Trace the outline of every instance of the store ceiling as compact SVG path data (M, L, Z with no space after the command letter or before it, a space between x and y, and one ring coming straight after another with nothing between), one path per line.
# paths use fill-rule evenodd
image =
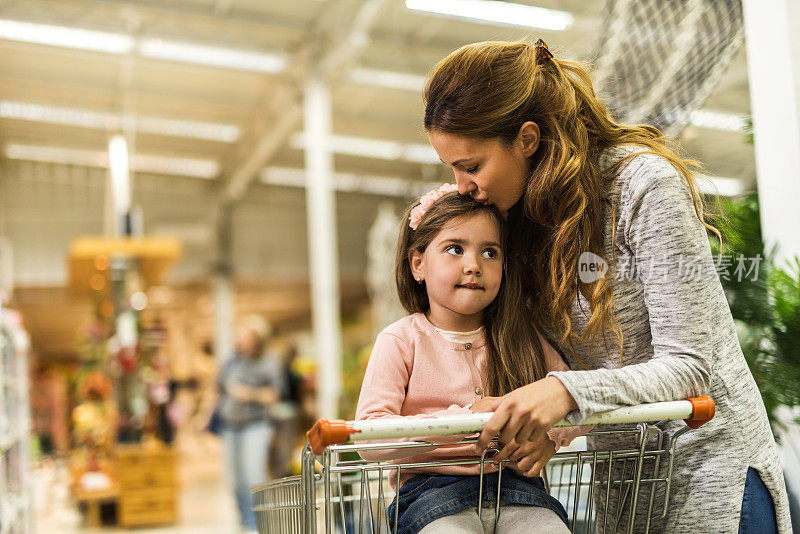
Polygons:
M0 3L0 141L4 157L53 160L102 166L109 136L119 132L130 116L136 119L134 167L144 171L195 175L224 184L252 153L255 144L281 125L290 124L283 134L274 136L275 147L257 168L302 168L303 159L299 141L292 135L302 130L302 119L284 123L289 105L299 94L313 56L335 49L356 24L363 2L352 0L311 1L195 0L98 1L88 0L19 0ZM559 57L586 59L598 44L604 0L545 0L518 2L566 11L574 16L574 23L564 31L530 30L435 17L408 9L401 0L386 0L367 29L369 45L344 47L353 57L336 70L332 85L333 127L343 151L336 155L336 172L397 177L412 180L448 179L448 171L424 145L420 82L434 63L464 43L493 39L544 38ZM693 126L684 133L682 142L692 156L706 163L708 174L742 179L751 185L755 176L754 154L743 133ZM741 51L704 108L739 116L750 113L745 57ZM89 47L107 46L112 51L80 50L69 28L108 33L88 36ZM363 138L410 145L413 157L394 154L383 145L364 144ZM197 46L231 49L249 54L230 58ZM235 60L247 66L235 68L207 65L214 60L229 64ZM406 75L388 83L380 71ZM384 83L405 84L406 89L385 87ZM47 24L50 28L30 27L20 23Z

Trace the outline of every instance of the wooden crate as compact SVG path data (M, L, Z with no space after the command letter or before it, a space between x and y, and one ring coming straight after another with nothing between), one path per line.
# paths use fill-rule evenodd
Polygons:
M119 487L118 516L118 523L124 527L163 524L174 524L178 518L178 486L176 472L176 460L174 451L166 446L153 446L127 445L117 447L117 471Z

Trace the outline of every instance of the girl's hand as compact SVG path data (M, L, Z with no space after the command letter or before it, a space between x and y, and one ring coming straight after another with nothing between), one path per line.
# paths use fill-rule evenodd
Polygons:
M528 477L539 476L547 463L551 459L555 452L555 443L545 434L544 440L535 441L527 441L508 457L512 462L511 466L513 470L522 475Z
M483 407L483 411L494 411L493 415L482 431L476 444L477 452L483 451L495 435L499 434L498 441L506 445L493 457L498 462L509 457L528 441L540 443L548 439L546 432L557 422L565 417L571 411L577 409L577 404L562 383L556 377L548 377L517 389L500 398L496 398Z
M492 411L486 408L496 405L495 401L501 397L486 396L471 405L470 409L474 412L481 412Z

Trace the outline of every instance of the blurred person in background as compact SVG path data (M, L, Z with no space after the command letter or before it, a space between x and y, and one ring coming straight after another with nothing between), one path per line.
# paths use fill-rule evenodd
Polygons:
M213 446L212 442L217 441L211 436L220 434L221 428L216 432L211 432L210 425L212 418L216 415L217 423L219 423L219 415L216 411L219 395L217 380L219 369L214 356L212 341L206 341L201 344L194 358L194 373L197 383L195 407L192 417L191 430L193 434L193 442L209 451Z
M303 379L294 367L298 356L298 350L294 344L290 344L285 350L282 368L283 382L284 388L280 403L273 407L272 414L276 429L270 465L271 476L277 478L288 476L292 474L290 466L291 457L294 450L300 416L301 391Z
M224 363L218 378L220 393L218 408L225 451L226 466L233 485L243 531L255 531L256 524L250 487L267 480L267 460L269 456L269 447L274 431L274 426L268 409L280 399L283 379L280 361L266 351L266 345L272 330L265 319L257 314L245 317L236 327L235 354Z

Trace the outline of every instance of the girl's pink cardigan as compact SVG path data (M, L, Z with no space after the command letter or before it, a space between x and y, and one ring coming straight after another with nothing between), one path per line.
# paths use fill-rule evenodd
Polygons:
M455 343L444 339L423 314L418 313L406 317L390 325L377 336L370 358L362 386L356 412L356 420L409 416L434 416L464 413L471 413L471 405L483 397L484 386L481 371L487 362L483 336L471 343ZM416 454L402 462L436 461L478 457L472 444L415 450ZM445 474L479 474L479 465L438 467L423 470L403 469L400 479L401 484L421 471ZM574 427L559 429L551 429L548 435L556 444L556 448L568 445L574 438L587 432L592 427ZM548 371L569 370L560 355L542 338ZM370 461L395 460L409 454L407 449L362 452L361 456ZM488 467L485 472L496 470Z

